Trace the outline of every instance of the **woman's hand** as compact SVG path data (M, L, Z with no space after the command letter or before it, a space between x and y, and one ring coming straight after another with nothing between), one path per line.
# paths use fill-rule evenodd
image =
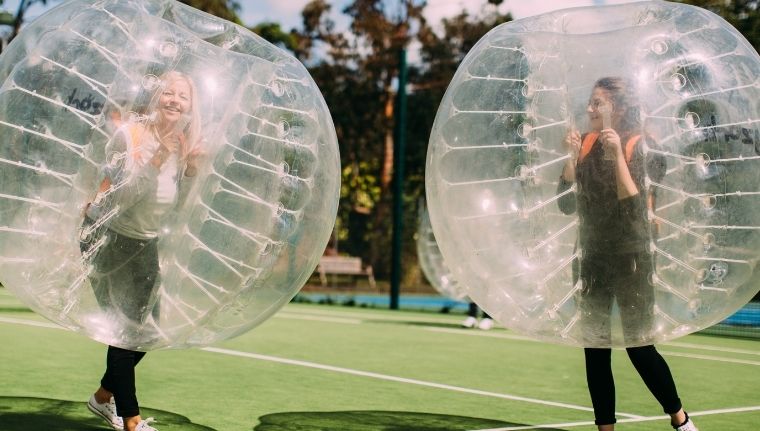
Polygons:
M578 130L573 128L568 131L564 140L565 148L570 155L573 161L577 160L581 147L581 136Z
M564 140L564 145L566 150L570 156L566 161L561 176L564 181L571 182L575 181L575 166L581 147L581 136L578 130L574 128L569 129Z
M200 146L196 146L187 153L185 176L192 177L196 175L200 161L206 154Z
M607 160L615 160L623 156L622 151L622 147L620 137L614 129L609 128L601 130L600 138L604 151L604 158Z
M170 155L179 151L182 147L182 137L173 134L163 137L159 141L159 145L150 161L156 168L160 168Z

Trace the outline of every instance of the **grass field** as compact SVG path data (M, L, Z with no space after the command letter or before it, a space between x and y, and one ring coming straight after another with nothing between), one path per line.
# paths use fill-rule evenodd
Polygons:
M144 416L154 416L159 431L308 431L393 431L522 430L539 429L595 431L584 379L582 350L531 341L500 328L488 332L458 329L462 316L291 303L263 325L238 338L204 349L150 352L138 368L138 393ZM108 430L86 410L85 401L97 386L105 359L105 347L78 334L60 329L27 310L4 289L0 290L0 431L73 431ZM678 384L681 397L701 431L759 430L760 424L760 341L692 335L658 347L670 364ZM633 369L623 351L614 352L620 430L670 430L668 421Z

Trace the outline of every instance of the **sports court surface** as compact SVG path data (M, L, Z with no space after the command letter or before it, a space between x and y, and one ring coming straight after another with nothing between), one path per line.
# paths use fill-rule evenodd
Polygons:
M138 367L138 393L144 416L154 416L159 431L309 431L354 431L556 430L595 431L586 388L582 350L532 341L503 329L484 331L459 329L461 315L291 303L266 323L241 337L204 349L151 352ZM63 330L26 309L6 289L0 290L0 431L75 431L108 430L86 410L85 402L98 384L105 356L105 347L80 335ZM702 431L760 430L760 341L704 335L693 335L657 346L669 362L686 407ZM619 423L615 430L670 430L668 422L621 350L614 353Z

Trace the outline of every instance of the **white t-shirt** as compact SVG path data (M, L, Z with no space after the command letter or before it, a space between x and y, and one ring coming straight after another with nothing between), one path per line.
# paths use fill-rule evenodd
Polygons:
M179 191L181 170L178 155L173 152L158 169L149 162L161 144L150 130L141 125L129 124L119 128L106 146L107 163L103 170L103 177L110 177L112 190L103 207L90 206L87 213L91 218L96 219L118 205L118 212L108 223L109 229L128 237L139 239L149 239L157 237L163 216L175 207ZM135 137L139 142L132 142Z

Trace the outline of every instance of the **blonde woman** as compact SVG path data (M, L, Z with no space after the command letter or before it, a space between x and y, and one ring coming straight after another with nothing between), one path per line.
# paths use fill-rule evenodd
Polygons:
M144 122L129 122L119 127L106 148L107 163L102 170L103 179L97 196L86 210L81 243L82 252L94 267L89 278L101 309L108 315L136 331L157 320L159 307L156 291L159 276L158 237L163 217L175 208L197 172L200 149L200 117L195 86L191 78L173 70L161 77L161 84L153 101L154 113ZM135 367L146 353L108 346L106 370L99 387L88 402L89 411L106 420L114 430L137 431L156 431L150 424L153 418L141 419L135 388Z

